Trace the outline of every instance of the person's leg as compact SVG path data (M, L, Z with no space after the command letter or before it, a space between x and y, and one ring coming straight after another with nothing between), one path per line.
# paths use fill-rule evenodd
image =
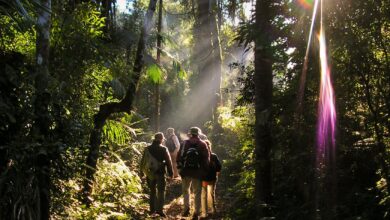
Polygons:
M200 179L192 178L192 182L195 196L195 210L194 215L195 215L199 216L201 212L201 201L202 185L202 181Z
M203 201L201 201L202 213L203 215L207 215L208 205L207 199L208 191L207 182L203 181L202 184L201 200Z
M156 210L159 214L163 213L163 209L165 200L165 191L166 183L165 176L163 175L159 176L158 176L156 180L157 180L157 203Z
M188 213L189 215L190 205L190 196L191 178L189 177L183 177L182 180L182 190L184 202L184 213L186 214Z
M147 180L148 186L150 190L149 203L150 209L150 213L154 213L156 210L156 180L153 180L148 178Z
M173 151L175 152L171 154L170 153L172 164L173 172L173 176L174 178L178 177L178 173L177 166L176 157L177 153L175 153L177 151Z
M214 181L209 185L208 186L208 190L209 194L208 195L211 207L212 213L215 213L216 212L215 195L215 191L216 181Z

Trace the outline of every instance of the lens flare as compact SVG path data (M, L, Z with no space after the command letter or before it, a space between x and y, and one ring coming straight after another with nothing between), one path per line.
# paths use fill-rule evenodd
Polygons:
M300 84L298 94L298 101L297 110L296 110L298 114L301 114L303 102L303 98L305 86L307 70L308 63L309 57L309 52L312 39L313 32L314 28L315 21L316 19L319 2L319 0L316 0L314 5L312 17L308 39L308 41L305 54L303 67L301 76L300 80Z
M310 9L313 5L313 1L315 0L298 0L298 3L303 7L306 9Z
M331 72L328 65L325 36L324 31L322 25L321 26L320 33L318 37L320 46L320 55L321 77L320 92L318 110L317 133L317 164L319 167L323 167L329 158L334 156L335 144L336 117L335 100L334 92L331 80Z

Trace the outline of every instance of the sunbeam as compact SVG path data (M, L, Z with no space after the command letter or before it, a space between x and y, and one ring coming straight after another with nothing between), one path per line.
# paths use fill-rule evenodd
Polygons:
M318 8L319 0L315 0L315 4L313 9L312 20L309 33L308 41L305 54L303 67L300 80L300 85L298 95L298 104L297 108L298 113L300 113L302 109L302 105L304 92L305 85L307 72L308 62L308 56L312 39L313 31ZM303 0L299 2L306 2Z

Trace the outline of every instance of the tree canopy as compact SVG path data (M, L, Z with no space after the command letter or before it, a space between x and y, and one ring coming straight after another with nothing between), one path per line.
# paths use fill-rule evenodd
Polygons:
M384 219L389 218L390 206L390 2L383 0L310 1L270 0L68 0L0 0L0 219L147 219L155 218L147 213L148 187L139 167L142 152L151 143L154 133L173 126L180 141L187 139L188 129L193 126L201 128L213 145L213 150L222 161L222 170L217 187L217 214L209 219ZM334 146L326 151L318 150L318 118L323 116L320 109L323 74L327 74L333 90L336 115ZM180 181L175 180L168 183L166 207L168 218L176 219L182 210ZM326 71L322 68L321 45L329 66ZM321 27L325 37L321 43L319 35Z

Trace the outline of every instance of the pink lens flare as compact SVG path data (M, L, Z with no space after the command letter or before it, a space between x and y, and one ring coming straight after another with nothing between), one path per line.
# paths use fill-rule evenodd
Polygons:
M321 27L319 36L320 52L321 74L320 94L319 99L318 110L317 133L317 166L320 168L326 165L326 161L335 155L334 153L336 141L335 137L336 127L336 118L335 97L331 79L331 73L330 69L328 65L326 47L325 35L322 27Z

